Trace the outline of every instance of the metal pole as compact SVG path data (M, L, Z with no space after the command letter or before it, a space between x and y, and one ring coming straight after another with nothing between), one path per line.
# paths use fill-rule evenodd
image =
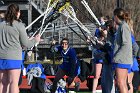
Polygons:
M121 3L120 0L117 0L117 6L118 8L121 7Z
M55 64L55 51L53 54L53 67ZM55 29L55 24L54 22L54 28L53 37L52 37L54 41Z
M29 7L28 10L28 26L32 21L32 7L30 3L28 6ZM32 29L32 25L28 30L28 31Z

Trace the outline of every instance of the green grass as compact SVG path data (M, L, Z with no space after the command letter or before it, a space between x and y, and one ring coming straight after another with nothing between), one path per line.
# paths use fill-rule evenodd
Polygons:
M30 91L20 91L20 93L30 93ZM92 93L90 92L74 92L77 93Z
M92 93L90 92L76 92L79 93Z
M30 90L20 90L20 93L30 93ZM90 92L84 91L82 92L74 92L77 93L92 93Z

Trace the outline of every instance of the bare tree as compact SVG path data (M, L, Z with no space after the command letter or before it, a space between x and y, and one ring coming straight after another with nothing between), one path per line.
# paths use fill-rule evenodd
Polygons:
M140 3L139 0L121 0L121 7L123 7L127 12L128 10L130 14L132 19L133 19L134 23L134 34L137 40L140 40L140 6L139 8Z

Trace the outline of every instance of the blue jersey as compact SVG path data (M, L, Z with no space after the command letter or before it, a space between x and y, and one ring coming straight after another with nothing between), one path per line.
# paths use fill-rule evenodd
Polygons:
M70 47L65 51L63 50L62 46L59 46L57 47L59 52L61 53L63 60L62 65L61 63L60 68L68 72L72 75L75 75L76 70L77 66L77 62L78 64L77 59L77 58L76 54L75 49Z
M98 47L95 48L98 48L93 51L94 61L96 63L103 63L104 58L105 58L103 50ZM102 37L101 36L101 33L99 29L97 28L95 32L95 36L98 38Z
M99 28L97 28L95 32L95 36L98 38L101 36Z

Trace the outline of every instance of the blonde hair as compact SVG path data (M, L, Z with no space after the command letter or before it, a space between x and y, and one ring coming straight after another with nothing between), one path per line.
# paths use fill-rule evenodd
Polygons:
M133 25L133 20L131 18L129 13L127 12L125 12L125 20L128 25L129 26L132 33L134 34Z

